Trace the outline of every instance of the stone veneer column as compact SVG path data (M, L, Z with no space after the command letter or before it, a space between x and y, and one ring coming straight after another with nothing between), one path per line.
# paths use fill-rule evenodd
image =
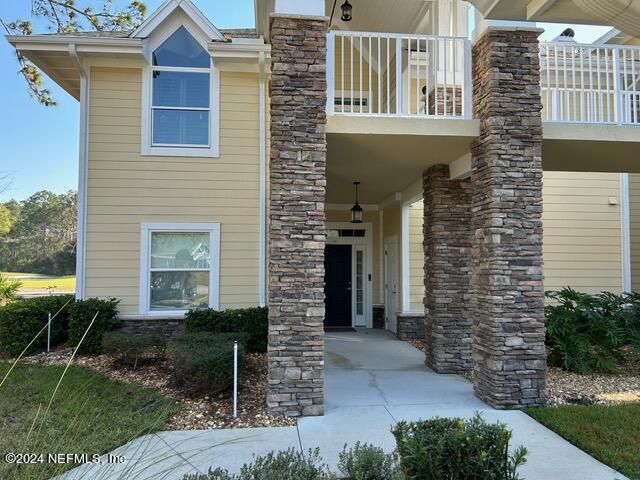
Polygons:
M271 113L270 214L269 239L269 311L268 384L267 404L270 412L289 416L322 415L324 408L324 283L326 134L326 38L328 23L325 17L301 17L273 15L271 19L271 80L270 85Z
M489 27L473 46L474 114L481 121L480 134L472 149L472 227L474 232L472 285L474 296L473 358L475 391L480 398L497 408L516 408L544 403L546 368L542 244L542 132L538 43L539 29Z
M467 180L449 180L449 167L445 165L435 165L423 173L424 222L423 227L425 260L424 267L425 302L425 337L427 350L426 364L435 371L441 373L457 373L472 370L471 353L472 328L470 283L471 263L471 183Z

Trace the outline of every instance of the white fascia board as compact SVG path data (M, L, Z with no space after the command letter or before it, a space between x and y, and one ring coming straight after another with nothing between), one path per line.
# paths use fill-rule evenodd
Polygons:
M259 59L261 53L265 55L265 58L269 59L271 52L271 46L264 44L227 43L211 42L207 44L207 48L212 57L232 58L236 57L245 58L252 58Z
M158 26L178 8L182 9L183 12L194 21L197 25L210 39L225 40L224 36L190 0L167 0L142 23L130 36L134 38L148 38Z

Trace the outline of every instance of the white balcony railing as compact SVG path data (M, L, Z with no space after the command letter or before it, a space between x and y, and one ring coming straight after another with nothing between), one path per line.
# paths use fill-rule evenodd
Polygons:
M328 38L327 70L328 92L327 110L329 114L414 116L470 118L472 112L471 49L470 42L467 38L381 33L330 31Z
M540 48L542 100L543 104L543 120L548 121L586 123L640 124L640 47L612 46L600 46L559 43L541 43Z

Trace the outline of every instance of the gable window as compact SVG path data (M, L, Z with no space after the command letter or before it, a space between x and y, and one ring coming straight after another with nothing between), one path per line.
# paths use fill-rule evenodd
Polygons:
M217 73L212 64L211 56L184 26L180 27L152 52L152 64L150 68L150 80L147 92L143 92L143 99L149 104L142 113L149 116L147 122L143 122L143 154L156 155L217 156L218 88Z
M219 224L143 224L141 234L141 275L140 308L142 313L184 313L187 309L200 308L218 308L219 237Z

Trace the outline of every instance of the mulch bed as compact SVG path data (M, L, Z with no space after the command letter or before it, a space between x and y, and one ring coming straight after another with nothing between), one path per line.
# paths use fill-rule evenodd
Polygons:
M547 378L547 386L549 397L549 404L554 405L579 404L596 404L611 405L636 402L640 402L640 361L634 361L629 359L620 365L619 372L615 374L607 374L597 373L586 375L564 371L558 368L549 368Z
M282 416L269 415L266 408L267 372L267 353L253 353L245 355L245 367L239 372L238 399L238 418L232 417L232 394L228 393L215 396L188 397L182 391L171 384L171 367L165 359L140 365L136 369L122 367L114 364L113 358L107 355L76 357L72 364L97 371L112 379L147 387L179 401L182 406L179 412L170 419L167 428L171 430L190 430L228 428L291 426L297 424L295 419ZM23 358L20 363L44 365L66 365L73 351L68 348L62 348L48 353L43 353Z
M559 368L549 367L547 375L548 405L565 405L576 404L589 405L594 404L611 405L640 402L640 361L634 361L628 358L620 366L618 374L607 374L597 373L586 375L565 371ZM426 342L422 340L413 340L408 342L421 351L426 352ZM472 382L472 371L460 375Z

